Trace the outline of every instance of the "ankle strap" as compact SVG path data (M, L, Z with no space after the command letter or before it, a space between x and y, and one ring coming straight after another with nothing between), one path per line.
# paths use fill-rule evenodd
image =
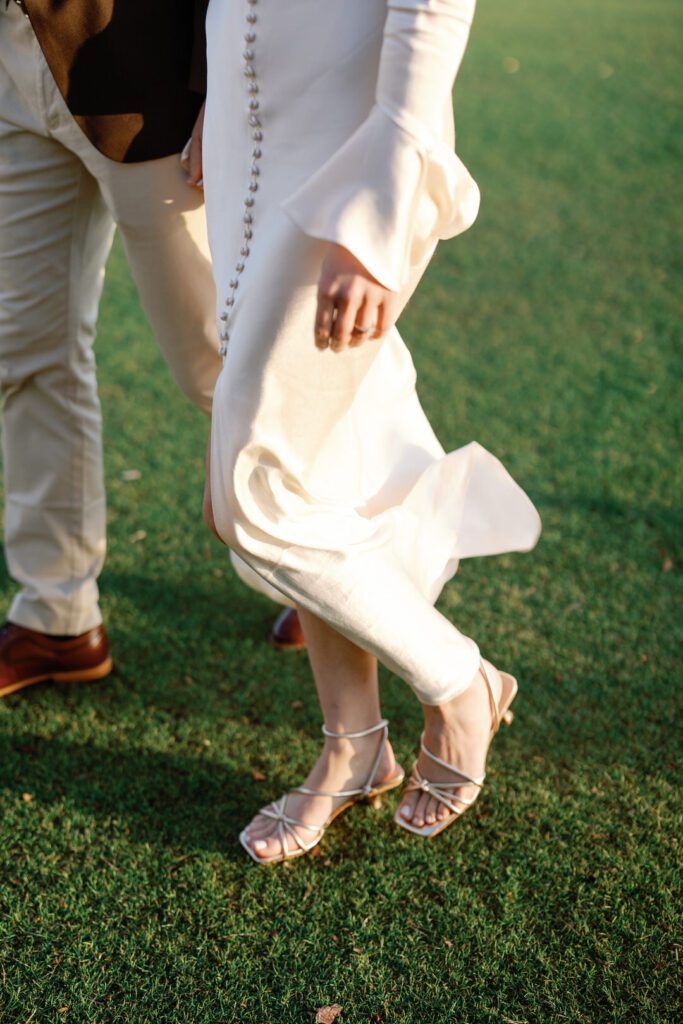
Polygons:
M347 738L351 739L364 737L382 729L387 729L389 723L387 719L382 719L379 723L364 730L352 732L337 732L330 730L324 723L322 726L322 732L326 737L335 738Z
M500 719L498 701L497 703L494 690L482 659L480 662L480 671L483 677L487 687L489 699L493 716L494 724L493 733L497 732L500 726Z
M461 785L468 783L481 787L485 778L485 773L477 778L471 776L457 767L434 755L425 745L423 732L421 738L420 745L423 753L435 763L441 767L461 777L462 781L433 784L429 785L454 786ZM414 775L417 767L417 761L414 768Z

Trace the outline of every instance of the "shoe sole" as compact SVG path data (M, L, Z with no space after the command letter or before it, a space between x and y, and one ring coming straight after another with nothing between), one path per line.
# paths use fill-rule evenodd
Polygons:
M306 649L306 642L296 643L288 643L279 641L271 636L269 639L269 645L275 650L284 652L289 651L298 651Z
M464 808L461 812L432 825L414 826L400 816L400 804L394 815L394 822L403 830L426 839L433 839L466 813L476 801L476 798L471 804ZM509 709L518 692L518 684L516 679L507 673L499 672L503 683L502 698L499 712L501 724L511 725L515 714Z
M21 690L35 684L48 681L74 683L96 681L106 677L110 674L113 668L112 658L108 658L97 666L89 669L85 669L68 672L52 673L37 676L22 680L0 689L0 698Z
M247 842L245 829L239 833L238 839L240 843L255 863L265 866L280 863L301 857L310 852L318 845L323 838L326 831L337 817L354 805L362 802L371 800L402 785L405 778L405 771L401 768L399 774L387 783L372 789L367 795L350 800L338 808L329 818L319 839L309 847L286 853L269 858L263 858L254 853Z

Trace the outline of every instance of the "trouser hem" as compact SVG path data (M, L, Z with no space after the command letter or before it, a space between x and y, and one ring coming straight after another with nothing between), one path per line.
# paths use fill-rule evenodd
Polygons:
M42 603L18 594L12 602L7 614L7 620L11 623L49 635L58 636L78 636L102 624L102 616L98 606L75 610L71 604L68 613L63 613Z

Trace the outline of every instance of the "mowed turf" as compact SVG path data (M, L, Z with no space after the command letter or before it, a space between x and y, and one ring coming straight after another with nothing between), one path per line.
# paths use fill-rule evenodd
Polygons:
M175 391L143 318L119 247L110 262L97 347L105 418L110 543L101 600L117 662L109 681L86 686L43 686L0 702L0 1022L83 1024L305 1024L322 1006L341 1004L340 1024L614 1024L674 1021L679 1018L677 975L683 955L674 902L680 875L676 721L681 689L681 363L674 346L681 312L676 293L676 232L680 222L680 92L677 81L683 9L671 0L523 0L482 2L457 91L459 151L483 188L482 212L474 230L441 248L401 325L417 361L422 399L447 449L476 439L500 456L540 507L545 532L535 553L464 563L439 605L496 663L520 677L515 725L493 743L488 783L474 811L432 843L399 832L392 822L395 795L379 809L358 806L333 825L317 856L263 871L246 858L235 837L257 808L302 778L318 749L320 719L305 656L279 656L264 643L274 609L235 582L224 552L199 521L205 420ZM408 768L419 740L420 709L403 682L383 673L383 699L397 753Z

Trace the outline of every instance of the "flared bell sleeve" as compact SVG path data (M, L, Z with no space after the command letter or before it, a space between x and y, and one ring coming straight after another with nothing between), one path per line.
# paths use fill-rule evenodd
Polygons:
M452 88L465 51L476 0L388 0L374 106L365 121L327 161L283 203L284 210L306 234L341 245L350 251L382 285L399 292L426 265L439 239L450 238L469 228L477 217L480 190L454 151Z

